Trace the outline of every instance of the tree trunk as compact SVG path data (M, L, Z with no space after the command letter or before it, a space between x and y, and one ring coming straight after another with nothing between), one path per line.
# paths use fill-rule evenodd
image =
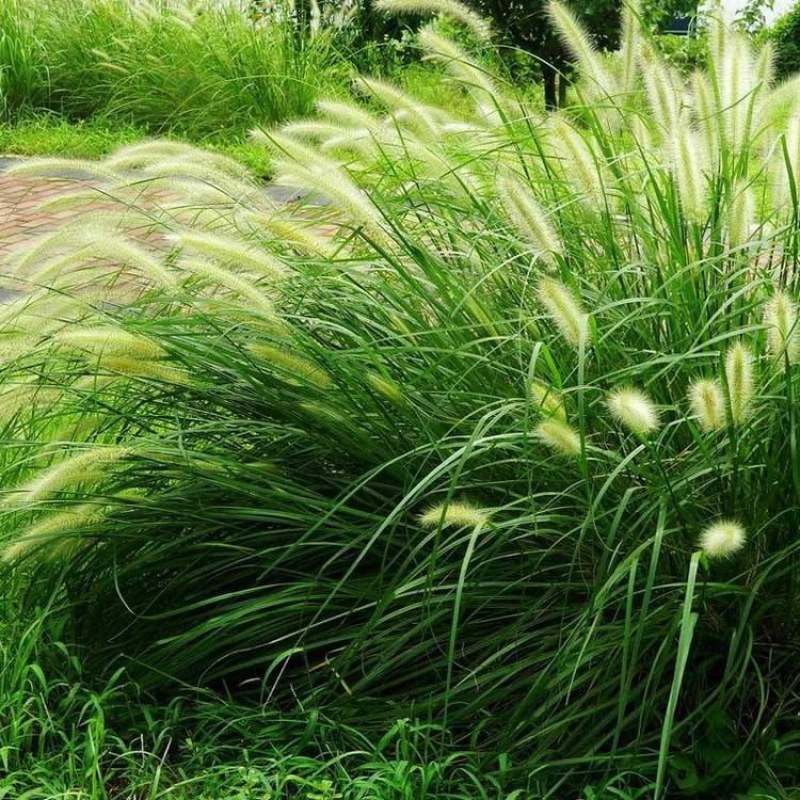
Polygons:
M559 77L558 100L558 107L563 108L566 104L566 98L569 81L567 77L564 73L561 73Z
M557 78L558 74L556 70L550 65L544 63L541 65L544 87L544 91L545 107L547 111L554 111L559 108L557 88Z

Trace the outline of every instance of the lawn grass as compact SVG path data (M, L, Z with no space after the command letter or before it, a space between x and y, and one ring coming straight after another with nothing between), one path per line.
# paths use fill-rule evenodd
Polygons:
M21 118L12 123L0 123L0 156L52 157L97 160L109 155L122 146L149 140L153 136L145 129L99 117L79 122L72 122L59 115L49 114ZM255 145L244 135L229 132L225 134L201 139L198 144L211 151L226 154L238 160L256 175L266 178L270 173L270 159L261 146ZM177 141L187 141L186 137L176 134L172 137Z

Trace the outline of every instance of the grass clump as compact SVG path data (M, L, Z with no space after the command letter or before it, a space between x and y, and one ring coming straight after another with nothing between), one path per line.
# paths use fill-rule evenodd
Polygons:
M174 131L199 137L232 131L241 133L254 124L271 123L310 112L320 89L329 89L346 77L336 65L336 28L322 28L314 35L302 31L289 13L255 19L234 4L137 2L132 4L124 0L68 0L62 3L51 0L1 0L0 11L0 116L12 121L29 112L54 111L73 121L99 116L154 132Z
M567 9L554 5L553 16L582 67L576 106L546 117L441 33L425 28L420 41L473 100L469 115L424 102L386 81L361 80L357 88L381 102L381 112L340 101L322 105L321 122L261 133L280 183L305 190L303 203L277 209L235 162L162 143L134 146L103 162L106 191L120 207L17 256L39 291L3 309L3 330L13 347L2 376L9 387L49 393L10 415L3 458L4 534L7 561L33 600L56 583L70 607L64 630L86 649L85 670L105 675L123 658L142 685L157 693L182 682L202 683L287 712L322 708L338 725L376 736L399 717L431 720L439 731L425 736L443 757L477 751L484 771L503 760L506 790L536 797L637 795L788 796L797 777L797 675L800 479L795 401L800 385L789 347L797 298L796 109L785 87L772 85L770 59L719 23L712 25L710 70L685 79L643 44L632 17L620 56L601 61ZM66 320L71 331L114 327L156 345L122 370L104 346L76 352L59 328ZM127 455L28 504L19 501L92 447ZM103 516L15 553L25 529L89 502L103 503ZM125 256L144 236L151 244L148 260Z

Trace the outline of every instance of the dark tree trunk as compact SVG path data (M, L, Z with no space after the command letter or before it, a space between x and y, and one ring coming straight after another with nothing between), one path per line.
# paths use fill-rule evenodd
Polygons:
M566 96L569 83L568 77L562 72L559 77L558 102L559 108L563 108L566 104Z
M558 74L554 67L548 64L543 63L541 68L543 77L545 106L546 110L551 111L557 110L559 106L557 90L557 80Z

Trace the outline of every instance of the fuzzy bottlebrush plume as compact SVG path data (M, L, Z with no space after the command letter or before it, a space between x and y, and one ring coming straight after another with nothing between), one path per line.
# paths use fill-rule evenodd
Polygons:
M317 103L317 109L321 115L344 127L352 129L364 129L374 133L380 129L382 122L379 117L367 111L354 103L329 100L323 100Z
M601 155L597 153L588 139L562 116L554 115L547 120L550 131L548 139L554 149L556 157L559 161L564 180L572 186L578 196L588 208L595 212L604 210L614 199L610 192L606 192L606 186L611 186L612 182L606 165Z
M740 181L733 186L728 215L729 242L731 249L741 248L749 242L756 218L755 211L755 200L752 187Z
M746 542L746 531L739 523L729 520L720 520L706 527L700 535L699 545L702 551L710 558L717 559L730 557L743 548Z
M365 234L387 247L393 247L395 242L385 231L383 217L366 192L354 182L338 162L322 156L319 151L300 144L289 137L273 132L268 135L257 130L251 134L254 140L262 142L270 148L275 155L275 184L308 189L314 193L325 197L328 203L342 213L345 218L350 218L352 227L363 227Z
M287 266L258 246L230 237L225 237L202 231L187 231L171 234L170 239L183 249L204 255L225 264L247 269L272 279L279 280L285 277L289 271Z
M487 524L491 516L483 510L477 508L468 502L464 501L450 501L450 502L438 504L425 511L419 518L420 523L427 528L463 527L482 527Z
M714 171L718 169L720 162L721 138L719 111L716 106L713 87L706 72L699 70L692 75L692 95L697 132L696 134L703 143L704 153L707 168Z
M540 413L546 416L558 418L562 422L566 422L566 415L561 395L551 386L537 380L533 380L530 385L530 395Z
M683 210L688 220L699 223L703 222L707 212L707 183L704 171L705 163L703 142L699 136L684 125L676 128L670 136L672 168Z
M235 274L229 269L220 266L208 260L194 259L187 259L180 262L180 266L188 275L200 276L216 286L226 289L236 296L248 300L252 309L256 310L270 318L275 316L275 310L273 301L259 286L243 277Z
M56 334L54 339L62 345L95 354L138 358L156 360L165 356L165 351L151 339L143 336L132 334L119 328L108 326L97 326L99 327L67 329Z
M28 483L10 491L4 505L18 508L32 505L65 489L73 487L87 480L95 479L113 465L129 457L133 452L131 448L115 446L96 447L82 451L51 467Z
M325 370L308 359L293 353L288 350L270 345L254 342L249 345L247 349L257 360L267 362L270 366L296 381L313 384L322 389L330 388L333 384L333 380Z
M559 454L568 457L574 457L581 454L581 442L578 433L567 423L555 418L551 418L542 421L537 425L534 431L536 438Z
M641 11L638 0L631 0L625 3L622 12L622 42L621 47L623 66L623 89L626 94L636 91L637 86L641 50L642 28L640 19Z
M647 59L644 69L644 75L645 87L651 112L660 129L661 134L667 136L678 130L682 123L679 101L680 94L678 90L680 79L664 64L657 58L652 57Z
M645 436L656 430L660 424L659 414L657 408L645 394L637 389L627 388L621 388L611 393L607 401L607 405L612 415L621 423L631 431L641 436Z
M725 359L725 370L731 422L735 424L741 424L750 416L754 392L754 361L752 353L749 348L740 343L736 343L727 351Z
M376 0L375 9L391 14L416 14L420 15L439 14L449 17L469 29L478 39L486 41L491 37L491 29L489 23L485 19L457 0Z
M417 131L421 138L431 141L437 141L441 134L441 129L436 119L435 109L429 108L415 97L389 82L370 77L358 76L353 83L355 88L363 94L376 100L392 112L397 113L402 112L406 123Z
M182 369L171 367L160 362L145 359L119 356L103 357L98 363L98 368L122 376L133 379L150 380L160 383L176 385L187 385L191 382L189 373Z
M546 277L540 281L538 287L538 296L541 303L567 343L576 348L589 340L589 317L580 304L566 286L555 280Z
M485 102L487 97L494 102L499 98L500 93L495 82L489 75L486 70L469 57L461 48L450 39L442 36L429 27L425 27L419 32L418 37L419 44L426 52L425 58L440 61L455 79L461 83L469 90L479 89L482 95L481 99Z
M721 429L725 426L725 404L722 386L718 381L703 379L692 383L689 388L689 400L692 412L698 423L703 430L708 432Z
M530 190L514 178L503 176L498 179L497 185L498 197L509 219L517 230L535 247L538 256L550 267L554 266L553 256L563 254L563 245L548 218L546 213Z
M367 380L372 388L386 399L395 404L400 406L404 405L406 401L402 390L398 384L392 380L384 376L372 372L367 375Z
M591 40L572 11L563 3L553 0L548 7L549 15L567 47L578 59L579 67L584 77L595 88L599 91L604 99L612 98L618 93L612 76L605 67Z
M777 359L785 359L792 364L797 363L800 358L800 331L798 331L798 311L796 303L788 294L782 291L777 291L765 306L764 317L764 322L767 332L769 352Z
M97 524L103 520L108 512L105 507L97 504L87 503L47 516L41 521L21 531L2 551L2 561L13 562L47 545L62 544L68 539L77 542L83 530Z

